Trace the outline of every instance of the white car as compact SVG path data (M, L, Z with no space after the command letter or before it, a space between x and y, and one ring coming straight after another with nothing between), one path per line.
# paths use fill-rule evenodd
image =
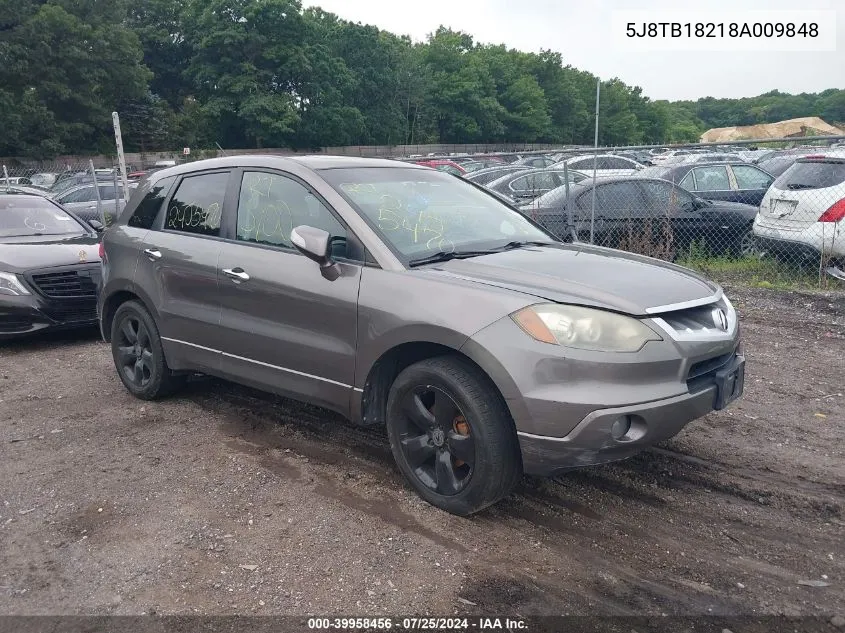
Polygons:
M600 154L596 157L589 155L581 155L568 157L550 166L550 169L562 169L565 163L571 169L579 171L591 177L593 173L594 161L596 166L596 176L627 176L632 175L643 169L644 165L628 158L611 154Z
M835 152L822 155L800 158L773 183L765 195L753 225L753 231L761 250L790 261L806 261L815 262L830 263L841 268L845 262L845 152Z

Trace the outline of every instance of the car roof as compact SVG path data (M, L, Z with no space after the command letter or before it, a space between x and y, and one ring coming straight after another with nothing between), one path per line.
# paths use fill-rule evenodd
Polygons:
M426 167L407 162L389 159L350 157L344 156L322 155L285 156L268 154L247 154L243 155L232 156L201 160L159 170L155 172L156 180L170 176L186 174L201 170L244 167L286 168L286 166L299 165L315 171L330 169L351 168L361 168L398 167L412 169L426 169Z

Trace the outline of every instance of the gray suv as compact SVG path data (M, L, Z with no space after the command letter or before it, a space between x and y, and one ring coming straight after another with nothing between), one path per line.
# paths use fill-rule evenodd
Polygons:
M523 473L545 475L620 459L678 433L688 422L729 404L743 392L744 363L736 312L718 286L679 266L610 249L563 243L478 186L428 168L393 161L334 157L239 156L196 162L156 172L141 184L117 222L104 234L102 285L97 306L104 338L110 341L117 373L130 393L145 400L172 394L192 371L209 374L333 409L360 425L385 425L398 468L423 498L450 512L466 516L506 496Z

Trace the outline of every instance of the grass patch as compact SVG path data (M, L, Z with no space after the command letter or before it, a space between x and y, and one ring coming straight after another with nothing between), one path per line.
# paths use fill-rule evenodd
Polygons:
M689 253L679 256L676 261L680 265L693 269L721 283L738 284L755 287L782 290L822 290L845 289L845 284L820 271L809 266L799 266L779 261L773 258L748 257L740 258L733 258L725 256L713 257L691 249Z

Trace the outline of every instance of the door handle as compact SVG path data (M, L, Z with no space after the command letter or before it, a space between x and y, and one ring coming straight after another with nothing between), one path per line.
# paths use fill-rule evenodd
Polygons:
M159 250L155 249L144 249L144 253L150 261L155 261L161 259L162 254Z
M243 281L247 281L251 278L244 270L238 267L233 269L223 269L223 273L238 283Z

